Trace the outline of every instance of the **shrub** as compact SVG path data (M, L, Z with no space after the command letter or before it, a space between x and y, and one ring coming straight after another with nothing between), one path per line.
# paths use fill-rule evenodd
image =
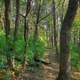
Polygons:
M76 69L80 69L80 53L79 55L80 51L77 45L73 44L70 45L71 49L71 60L72 66Z

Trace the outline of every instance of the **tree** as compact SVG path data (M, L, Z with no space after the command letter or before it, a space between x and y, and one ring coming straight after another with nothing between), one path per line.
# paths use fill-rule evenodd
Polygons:
M74 17L75 17L78 6L78 0L69 0L68 9L65 16L63 21L62 24L60 35L60 65L59 70L60 68L59 74L57 80L72 80L70 79L69 68L70 64L69 63L69 47L70 35L70 31L72 27L72 22L74 21Z
M56 23L56 10L55 1L53 0L52 4L53 4L52 8L53 20L53 25L54 29L53 30L54 38L54 42L55 50L57 57L59 56L58 52L59 53L58 51L57 40L57 34L58 34L57 30L56 26L57 28ZM53 39L53 36L52 37ZM52 44L53 44L53 43L52 42ZM58 59L58 58L57 58L57 59Z
M9 17L10 7L10 0L5 0L5 14L4 12L5 16L5 22L4 24L6 36L7 38L10 32L10 21Z
M14 41L15 41L17 37L17 33L19 25L19 13L20 15L19 11L20 5L20 0L16 0L16 15L15 24L14 37Z
M24 53L23 57L24 55L23 66L25 66L26 57L26 53L28 45L28 34L29 30L28 21L28 15L30 11L31 7L31 0L27 0L26 5L26 10L24 18L24 43L25 41L24 49Z
M10 50L11 48L9 46L9 42L10 30L10 17L9 19L10 13L9 15L10 11L10 0L6 0L4 1L5 3L5 13L4 11L5 17L4 25L6 37L6 54L7 60L7 64L9 67L10 69L12 66L12 62L10 56Z
M35 24L34 37L34 43L33 43L35 46L37 39L38 41L38 26L40 17L40 13L41 5L39 3L36 15L36 20ZM34 49L35 51L34 56L35 54L34 59L35 61L38 57L36 47L34 47L36 49Z

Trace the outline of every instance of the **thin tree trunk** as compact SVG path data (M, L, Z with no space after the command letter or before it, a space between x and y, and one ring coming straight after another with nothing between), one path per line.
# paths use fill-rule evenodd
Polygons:
M12 63L10 53L10 48L8 38L9 40L10 30L10 17L9 19L10 13L9 15L10 11L10 0L6 0L4 1L5 3L5 10L4 14L5 18L4 25L6 36L6 52L7 62L7 66L8 64L9 68L12 68Z
M20 8L20 0L16 0L16 14L15 23L14 36L14 37L13 41L14 45L17 39L18 33L19 21ZM15 67L15 58L14 60L15 56L13 56L13 67ZM14 53L16 52L15 50Z
M70 70L69 69L70 67L69 60L70 62L69 57L69 48L70 34L70 30L72 27L72 23L76 14L76 13L78 6L78 0L69 0L69 2L68 9L63 21L60 34L60 66L59 70L60 68L59 74L57 80L71 80L70 77Z
M35 45L37 40L38 40L38 25L40 17L40 13L41 5L39 3L38 8L36 16L36 20L34 33L34 43L33 44ZM37 50L36 52L36 48L34 45L34 53L35 51L34 56L34 60L38 59Z
M15 24L14 37L14 41L16 41L17 37L18 30L19 24L19 14L20 4L20 0L16 0L16 15Z
M6 36L7 38L10 33L10 21L9 17L10 9L10 0L5 0L5 14L4 12L5 18L5 22L4 24Z
M57 30L56 26L57 28L56 23L56 12L55 1L53 0L53 4L52 2L53 6L52 10L53 16L53 22L54 30L53 28L54 40L54 44L55 50L57 57L57 59L59 59L59 55L57 42L57 36L58 38L57 34L58 34Z
M24 48L24 56L23 65L25 68L26 57L26 53L28 45L28 35L29 31L28 20L28 15L30 11L31 7L31 0L28 0L26 4L26 13L24 17L24 39L25 43Z

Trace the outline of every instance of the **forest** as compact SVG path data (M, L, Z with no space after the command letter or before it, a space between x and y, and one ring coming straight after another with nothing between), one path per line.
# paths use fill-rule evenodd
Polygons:
M80 0L0 0L0 80L80 80Z

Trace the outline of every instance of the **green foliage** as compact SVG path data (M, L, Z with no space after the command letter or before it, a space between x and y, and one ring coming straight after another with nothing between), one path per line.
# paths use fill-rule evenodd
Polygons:
M71 53L72 57L71 60L72 62L72 66L75 68L80 69L80 50L78 44L71 43L70 45L71 49ZM73 24L73 29L71 30L75 31L73 33L76 37L79 36L80 24L80 20L78 20L76 19Z
M0 7L2 7L4 2L4 0L0 0Z
M28 50L27 55L28 59L30 62L34 62L34 56L35 56L39 58L43 58L44 57L45 49L45 43L39 38L40 39L36 40L36 43L34 40L31 36L28 42Z
M1 29L0 32L0 51L4 49L5 47L6 41L5 34Z
M49 46L48 45L48 42L47 44L48 40L46 36L46 34L41 28L40 36L41 37L39 37L42 42L43 42L45 47Z
M80 21L76 21L72 24L75 26L79 27L80 25Z
M20 58L23 57L24 49L24 47L25 43L23 38L21 37L19 37L16 41L14 45L15 51L16 52L15 55Z
M80 20L76 20L73 22L73 26L75 27L73 27L74 29L79 28L80 28Z
M23 58L24 52L25 43L24 38L19 36L14 44L13 40L9 37L7 43L8 41L8 45L6 47L6 40L4 31L0 31L0 52L3 52L1 53L0 54L2 55L3 53L5 57L6 55L11 57L11 59L14 55L15 56L20 59L22 60L24 57ZM44 57L45 49L45 45L46 47L45 43L46 45L45 40L47 40L43 37L45 36L39 36L41 37L37 39L39 40L34 41L33 35L32 37L30 37L28 41L28 45L26 49L27 49L25 55L26 53L26 56L29 62L34 62L34 56L37 56L39 58L43 58ZM5 50L9 49L8 50L8 51ZM1 60L0 61L2 61L2 57Z
M34 56L36 55L40 58L43 58L44 57L45 49L45 45L44 41L40 38L35 42L33 38L33 37L34 36L30 37L28 41L28 45L26 49L27 49L25 55L26 53L26 56L28 60L30 63L34 62ZM16 42L15 44L15 48L16 54L15 54L19 59L23 59L24 51L25 44L24 39L23 37L19 37ZM38 53L36 53L36 52L37 52Z
M0 63L3 65L2 63L5 62L5 59L3 55L5 55L5 51L6 53L5 49L6 45L6 41L5 34L3 30L0 30ZM4 58L4 59L3 60L3 58Z
M80 53L79 55L80 51L77 45L73 44L69 45L71 46L71 62L73 67L77 69L80 69Z

